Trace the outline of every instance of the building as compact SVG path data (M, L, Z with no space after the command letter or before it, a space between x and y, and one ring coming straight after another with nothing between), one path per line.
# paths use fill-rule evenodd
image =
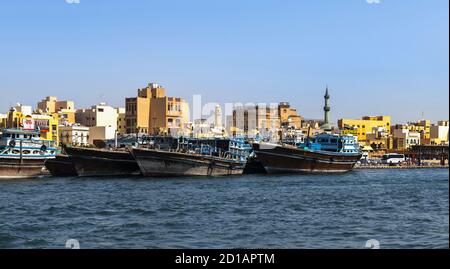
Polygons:
M147 88L142 89L138 89L138 96L131 98L126 98L125 103L125 125L126 133L130 134L133 133L148 133L149 131L150 102L151 96L151 89Z
M321 119L303 119L302 122L302 128L305 129L309 128L316 129L320 129L320 125L321 127L324 123L325 122Z
M394 129L393 132L393 148L397 150L404 150L409 149L413 146L416 145L420 145L420 141L421 135L419 132L411 131L408 129Z
M118 117L118 111L117 109L107 105L106 103L100 103L100 104L93 106L89 109L78 109L76 112L76 122L82 126L93 127L105 127L105 126L113 128L115 130L117 129Z
M362 147L363 146L370 146L373 151L384 151L393 149L393 138L391 134L389 133L385 127L374 127L371 132L366 133L366 139L365 141L360 143ZM353 134L356 135L358 134Z
M32 118L34 119L35 125L38 129L40 131L40 135L41 139L46 140L57 141L55 142L59 144L59 124L58 120L49 115L31 114Z
M92 126L94 127L89 127L89 132L88 143L91 145L95 145L95 141L101 141L113 139L117 136L116 131L117 131L116 127L110 126Z
M58 120L49 115L34 114L32 111L32 107L20 104L18 104L14 107L12 107L8 113L7 117L6 128L16 128L20 129L24 127L26 121L30 122L28 128L36 129L40 132L40 136L42 140L52 140L59 144L58 125Z
M438 121L436 125L432 125L430 128L430 136L431 144L436 145L444 144L448 144L449 142L449 121Z
M297 110L291 107L289 103L287 102L280 102L278 106L278 111L280 118L280 123L281 127L295 129L300 129L302 126L302 117L298 115Z
M75 110L75 106L73 101L59 101L58 102L57 97L52 96L48 96L37 104L37 110L43 113L50 114L58 112L62 110Z
M347 133L353 134L358 136L358 141L366 141L367 137L367 133L372 133L375 127L381 127L385 129L387 133L391 132L391 116L364 116L361 120L355 119L347 119L343 118L338 120L338 127L344 134Z
M391 128L393 129L391 130L398 129L406 129L412 132L415 132L420 133L421 139L421 144L430 144L430 129L431 125L430 120L420 120L416 122L410 122L406 124L397 124Z
M125 108L118 108L116 109L118 117L117 120L117 130L118 134L126 134L126 113Z
M74 110L68 110L64 109L54 113L48 115L50 115L54 118L57 119L60 125L67 125L74 124L76 121L76 111Z
M60 140L61 143L74 146L85 146L89 145L88 141L89 137L89 127L74 125L70 126L60 126L59 128Z
M166 96L165 88L155 83L149 83L147 87L138 90L138 96L134 98L126 98L126 111L125 115L126 123L126 133L147 133L155 135L166 134L176 135L181 132L185 125L185 124L189 122L189 108L188 104L184 99L176 97L170 97Z
M420 120L416 123L412 125L415 125L417 129L415 131L420 133L421 135L421 140L422 144L429 144L430 142L430 133L431 121L429 120Z
M225 118L226 119L225 124L226 132L227 134L231 134L233 133L232 130L234 129L233 124L233 115L226 115Z
M260 135L266 137L272 137L277 134L281 127L279 114L278 113L278 106L267 106L264 104L260 104L258 105L236 106L233 111L233 125L230 132L233 136L242 135L250 137L254 137Z
M214 127L217 128L223 128L222 119L222 110L220 105L216 105L215 107L214 116Z
M51 115L54 118L58 120L61 125L67 124L67 123L71 124L75 123L75 115L76 111L75 109L75 105L73 101L58 101L56 97L52 96L47 96L43 101L38 102L36 112L39 114Z
M167 135L170 134L176 136L178 132L180 132L183 127L183 125L189 121L189 109L186 101L180 98L170 97L163 96L165 97L153 98L151 99L150 112L150 125L149 123L150 130L150 134L156 135L163 134Z
M7 124L7 115L5 114L0 114L0 129L5 128L6 128Z
M392 133L393 131L398 129L403 130L408 130L411 132L419 133L421 138L420 140L422 145L426 145L430 144L430 130L431 124L429 120L420 120L416 122L410 122L406 124L397 124L394 126L392 126Z

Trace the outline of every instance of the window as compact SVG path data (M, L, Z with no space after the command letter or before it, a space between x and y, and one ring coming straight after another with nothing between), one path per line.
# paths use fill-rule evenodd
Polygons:
M104 112L104 109L103 108L99 108L98 111L99 112Z

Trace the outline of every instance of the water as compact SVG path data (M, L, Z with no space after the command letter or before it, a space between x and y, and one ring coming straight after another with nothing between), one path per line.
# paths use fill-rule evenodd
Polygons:
M303 175L275 176L259 175L218 178L169 178L165 179L135 178L44 178L33 180L0 181L0 248L64 248L67 239L78 239L82 248L363 248L368 239L379 240L381 248L449 248L449 172L445 169L435 169L399 170L391 169L386 170L358 170L342 175Z

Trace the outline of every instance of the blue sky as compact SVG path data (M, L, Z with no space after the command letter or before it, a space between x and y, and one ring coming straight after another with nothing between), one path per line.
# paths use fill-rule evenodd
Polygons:
M34 105L47 94L75 101L78 108L85 107L104 101L115 106L124 106L124 97L136 96L136 90L150 82L158 82L167 88L169 95L183 97L192 103L192 94L202 94L203 102L268 102L289 101L306 118L322 118L324 88L328 84L330 90L333 122L342 117L360 117L364 115L391 115L394 122L416 121L423 115L433 121L449 118L449 71L448 0L380 0L380 4L368 4L366 0L295 0L291 1L247 0L132 0L80 0L80 4L69 4L64 0L5 0L0 2L0 111L6 112L9 107L17 102Z

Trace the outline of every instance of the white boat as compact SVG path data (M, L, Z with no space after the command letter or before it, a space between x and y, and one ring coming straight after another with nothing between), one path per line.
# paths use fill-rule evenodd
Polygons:
M28 131L17 129L5 129L1 131L0 144L0 179L31 178L41 175L46 160L55 158L56 154L55 141L46 141L40 139L38 131Z

